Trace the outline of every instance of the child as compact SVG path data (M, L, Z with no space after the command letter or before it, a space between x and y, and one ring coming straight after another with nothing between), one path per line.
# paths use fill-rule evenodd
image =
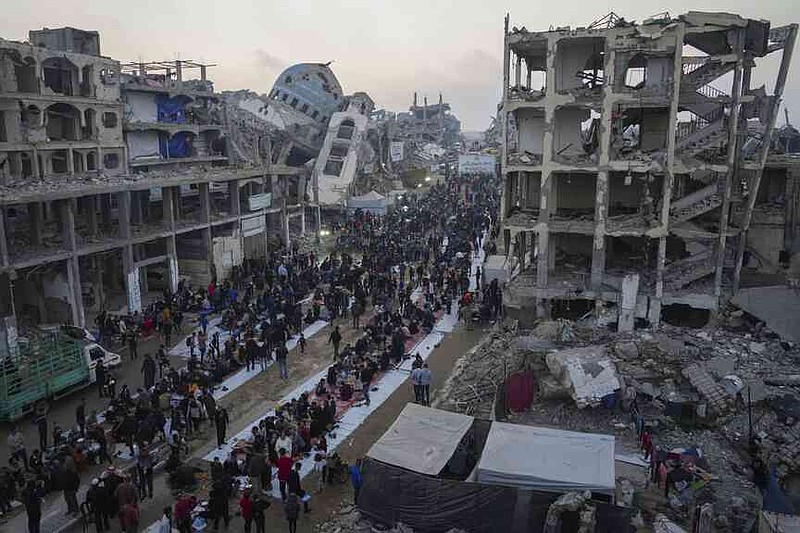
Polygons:
M306 346L306 339L303 332L301 332L298 340L297 343L300 349L300 356L304 355Z

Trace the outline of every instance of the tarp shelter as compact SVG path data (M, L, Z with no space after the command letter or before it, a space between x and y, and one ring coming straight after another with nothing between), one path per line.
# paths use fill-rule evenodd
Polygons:
M424 407L413 403L408 403L393 424L371 448L366 456L378 461L423 474L435 476L441 472L453 455L459 444L471 429L474 421L472 417L456 413Z
M348 209L353 211L359 209L372 212L374 214L382 215L386 214L387 208L389 202L386 197L375 191L371 191L363 195L348 198L347 203Z
M476 481L480 483L490 483L542 491L559 492L590 490L595 493L608 495L613 499L615 490L614 451L614 436L606 435L572 432L553 429L504 423L494 421L492 425L480 460L476 468Z

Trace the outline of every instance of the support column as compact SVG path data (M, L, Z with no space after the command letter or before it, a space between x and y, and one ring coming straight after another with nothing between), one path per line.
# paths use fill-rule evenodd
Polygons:
M96 195L92 195L86 199L86 204L88 211L88 222L90 234L92 238L97 238L99 231L98 204L98 199Z
M41 177L41 168L39 158L39 153L37 149L33 147L32 160L32 164L33 176L37 178Z
M600 171L597 176L596 185L595 221L591 269L591 286L594 291L600 291L604 280L605 265L606 257L605 235L606 227L606 220L608 205L608 191L609 183L607 171Z
M790 63L798 31L798 24L792 24L789 33L784 42L781 64L773 93L772 106L765 129L765 134L762 140L762 150L760 156L760 164L750 188L749 196L741 228L739 247L737 251L734 274L733 289L734 293L738 292L742 265L746 242L747 232L749 228L764 169L769 152L771 140L778 114Z
M322 230L321 223L321 208L318 204L315 207L316 231L318 235L321 230Z
M6 213L4 207L0 206L0 266L7 266L10 264L8 243L6 229Z
M32 246L41 246L43 241L44 215L43 205L39 202L33 202L28 204L28 211L30 222L30 238Z
M129 312L133 313L141 310L142 306L139 270L134 264L133 247L131 240L132 234L130 218L131 216L131 195L130 191L123 191L118 194L118 204L120 236L125 242L122 248L122 261Z
M77 249L77 242L75 228L75 200L73 199L61 200L60 210L61 228L62 240L67 249L73 252Z
M212 227L207 227L201 231L203 241L206 252L206 256L208 259L206 265L208 278L216 281L216 270L214 266L213 241Z
M72 149L68 149L67 152L67 159L68 171L71 176L75 174L75 165L74 154Z
M739 146L738 132L740 112L740 106L744 60L744 29L738 29L735 35L733 47L736 52L737 57L732 88L732 101L728 129L728 142L727 165L720 218L714 282L714 294L718 308L722 290L722 285L726 252L726 243L729 221L733 176L737 173Z
M232 180L228 182L228 191L230 202L230 215L233 216L237 216L237 217L241 215L241 208L239 192L239 180Z
M306 229L306 213L305 204L301 205L300 217L301 227L301 235L305 237Z
M111 226L111 194L104 194L100 196L100 207L102 224L107 227Z
M211 217L211 210L210 189L209 184L207 182L198 184L199 199L200 203L199 222L206 224L210 223ZM175 202L178 216L180 216L180 208L178 207L180 203L180 191L178 190L175 194Z
M639 284L639 274L625 274L622 282L621 299L618 322L618 331L623 332L629 332L634 330L636 308Z
M79 260L77 256L74 255L66 260L67 266L67 278L69 290L69 297L72 314L72 325L79 327L85 327L85 320L80 277Z
M648 310L648 319L652 327L659 327L661 312L661 301L663 297L664 278L666 257L666 234L669 228L669 215L674 179L674 173L676 138L675 134L677 119L683 60L682 52L684 41L685 23L680 23L677 28L675 34L675 50L673 58L673 77L672 96L670 104L670 116L667 131L673 133L667 136L666 161L662 192L660 223L665 235L659 238L654 295L650 302Z
M173 197L174 191L172 187L162 187L162 206L164 229L171 232L175 230L176 223L174 205Z
M289 217L284 203L281 212L281 218L282 234L284 245L288 250L290 247Z

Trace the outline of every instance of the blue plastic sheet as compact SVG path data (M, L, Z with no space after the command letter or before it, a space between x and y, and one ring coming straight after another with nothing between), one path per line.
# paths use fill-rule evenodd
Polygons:
M171 123L186 123L187 121L184 108L191 99L181 95L170 98L166 95L160 94L156 96L157 117L158 122Z
M175 158L188 157L191 152L190 133L186 132L179 132L169 138L165 135L159 136L159 150L162 157L167 158Z
M763 510L784 514L795 515L795 510L791 502L783 492L778 484L777 478L774 465L770 471L770 477L766 488L763 493Z

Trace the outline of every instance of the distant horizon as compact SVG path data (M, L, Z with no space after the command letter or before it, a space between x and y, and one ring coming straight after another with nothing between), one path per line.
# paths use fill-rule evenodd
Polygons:
M557 26L584 27L612 11L627 20L639 22L665 10L675 17L688 11L724 11L750 18L770 20L774 27L800 21L800 14L790 0L766 0L756 5L739 0L707 0L690 9L684 0L599 2L588 6L575 0L548 5L546 15L538 4L514 0L499 5L472 0L428 2L409 0L401 4L371 0L347 0L336 5L318 0L256 4L240 0L222 3L200 0L185 5L178 0L127 2L116 0L80 2L45 0L34 3L18 3L5 9L0 22L0 37L13 41L27 40L28 30L68 26L100 33L102 55L126 62L182 59L218 64L207 72L217 91L249 90L267 95L279 74L289 65L306 62L329 62L346 95L362 90L372 96L377 108L400 113L408 110L416 91L420 100L438 101L440 91L465 131L486 131L501 99L503 42L503 18L510 13L511 25L541 32ZM783 97L791 119L800 124L800 76L795 75L800 58L796 53ZM780 56L780 51L757 61L752 86L764 84L771 92Z

